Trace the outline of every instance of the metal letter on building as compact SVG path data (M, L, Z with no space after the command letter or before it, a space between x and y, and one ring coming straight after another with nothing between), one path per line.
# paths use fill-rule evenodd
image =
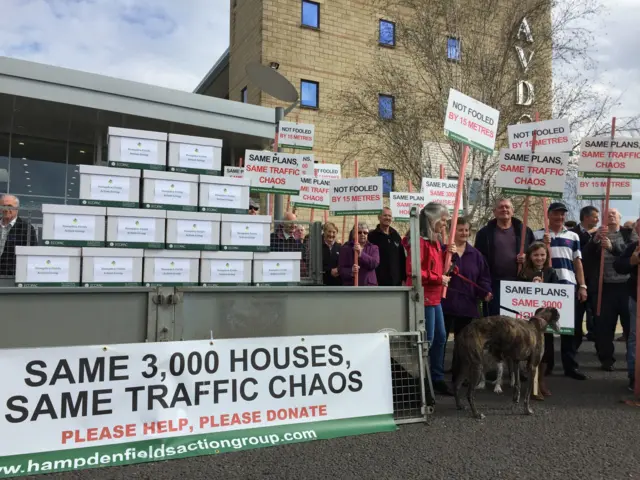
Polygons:
M517 92L517 105L526 106L530 106L534 103L535 95L534 86L530 82L525 80L518 81Z
M524 33L525 39L528 43L533 43L534 41L531 28L530 27L528 21L526 17L524 17L521 22L520 26L516 35L517 40L521 40Z

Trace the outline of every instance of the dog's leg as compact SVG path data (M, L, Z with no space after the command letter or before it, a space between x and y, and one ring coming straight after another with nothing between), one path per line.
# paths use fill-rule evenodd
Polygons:
M486 381L484 371L484 367L481 367L480 374L480 378L477 385L475 387L476 389L483 390L486 388Z
M502 394L503 392L502 387L502 383L504 368L504 361L500 361L497 363L496 378L494 389L494 393L498 394Z
M532 394L534 382L536 382L535 374L538 369L536 362L529 361L527 363L529 374L525 396L524 401L524 415L531 415L534 413L530 406L530 401Z
M471 410L472 416L477 419L482 419L486 417L477 411L475 403L475 390L474 386L477 385L481 374L482 374L482 365L474 365L469 367L469 380L468 384L467 397Z
M460 395L460 391L465 379L468 379L468 368L460 366L456 379L453 386L453 391L457 410L464 410L464 407L461 402Z
M520 367L519 362L513 362L513 369L515 372L515 387L513 393L513 402L514 404L518 404L520 400L521 379L520 378L519 371Z
M510 387L514 389L515 385L516 370L514 366L514 362L512 360L508 360L509 369L510 377Z

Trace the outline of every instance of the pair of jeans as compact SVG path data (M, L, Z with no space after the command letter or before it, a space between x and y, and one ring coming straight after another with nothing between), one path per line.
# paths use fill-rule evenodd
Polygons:
M444 356L446 344L446 337L444 317L441 305L435 306L425 306L425 328L429 345L429 357L431 377L433 382L444 381Z
M636 347L636 327L637 301L630 297L629 302L629 309L630 317L627 342L627 358L628 378L633 381L635 377Z

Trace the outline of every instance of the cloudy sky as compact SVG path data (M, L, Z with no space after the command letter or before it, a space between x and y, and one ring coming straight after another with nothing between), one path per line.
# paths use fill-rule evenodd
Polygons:
M229 0L0 0L0 55L13 57L184 90L192 91L228 46L229 32ZM637 25L640 20L640 0L602 0L608 11L594 26L596 33L596 47L593 54L598 63L598 70L592 75L598 87L624 97L614 113L620 118L640 113L640 56L637 51L640 41ZM625 215L637 215L637 202L625 202ZM640 183L636 200L640 200Z

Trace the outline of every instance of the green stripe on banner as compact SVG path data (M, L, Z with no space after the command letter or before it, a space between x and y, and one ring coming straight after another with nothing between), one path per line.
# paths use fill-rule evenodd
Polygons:
M378 215L380 214L380 210L376 209L378 210L350 211L341 211L337 212L333 211L329 212L334 216L345 216L360 215Z
M300 208L309 208L317 210L329 210L329 207L325 205L319 205L301 202L291 202L293 206Z
M575 198L578 200L605 200L605 195L579 195ZM630 195L610 195L610 200L632 200L632 196Z
M633 179L640 179L640 173L611 172L606 172L600 171L598 172L581 172L584 178L612 178Z
M456 141L467 145L472 148L479 150L486 154L491 155L493 154L493 150L489 149L486 147L470 140L467 138L450 131L445 131L446 135L451 139Z
M515 195L528 196L551 197L561 199L562 194L558 192L548 191L535 191L529 190L525 188L520 189L518 188L501 188L502 193L505 194Z
M305 150L310 151L314 149L311 147L306 146L292 145L281 143L279 143L278 146L282 148L289 148L301 150Z
M94 468L118 466L247 450L285 444L298 443L397 430L392 414L384 415L274 426L207 434L182 436L92 447L0 457L0 478L4 478L45 473L56 473Z
M280 189L268 187L257 187L251 186L250 189L251 192L267 193L278 194L295 195L299 195L299 190L287 189Z

